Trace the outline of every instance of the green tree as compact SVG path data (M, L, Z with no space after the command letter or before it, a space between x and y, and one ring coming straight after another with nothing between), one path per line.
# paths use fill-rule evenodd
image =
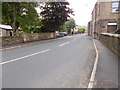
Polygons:
M79 33L80 32L85 32L85 28L79 28L77 32Z
M76 21L72 18L71 18L65 23L66 25L66 27L69 33L70 33L73 28L73 31L76 25L75 22Z
M60 30L58 31L62 32L66 32L67 31L66 24L60 26Z
M67 2L48 2L44 4L46 5L43 7L42 8L41 16L43 17L42 24L43 24L42 28L41 28L43 32L53 32L59 30L60 30L60 26L64 25L64 24L67 20L70 14L73 14L72 8L71 10L68 6L70 4Z
M3 2L2 5L2 23L4 24L8 24L12 26L13 30L15 35L18 35L18 28L20 28L24 31L27 32L31 32L28 30L34 26L36 26L36 23L35 22L39 21L38 18L39 20L37 12L35 9L35 7L39 6L36 4L38 3L32 2Z

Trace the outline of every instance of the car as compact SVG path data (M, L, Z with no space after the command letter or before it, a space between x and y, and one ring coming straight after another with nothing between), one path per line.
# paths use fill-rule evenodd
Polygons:
M62 35L67 36L67 32L59 32L59 35Z

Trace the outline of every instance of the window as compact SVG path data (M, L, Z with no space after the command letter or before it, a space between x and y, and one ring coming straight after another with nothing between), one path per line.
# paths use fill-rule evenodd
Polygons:
M113 1L112 4L112 10L113 14L114 12L118 12L119 2L120 1Z

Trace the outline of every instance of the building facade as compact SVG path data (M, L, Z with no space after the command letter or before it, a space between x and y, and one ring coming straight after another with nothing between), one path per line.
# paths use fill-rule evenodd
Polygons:
M89 29L88 27L89 32L92 32L91 36L97 39L99 39L102 32L103 33L114 33L117 29L117 23L119 15L119 10L118 12L119 8L119 1L114 1L110 2L98 2L96 3L94 8L92 12L92 19L91 24L90 26L88 22Z
M91 20L88 24L87 28L88 26L87 30L89 31L87 32L89 36L92 36L92 32L93 34L92 29L92 22Z
M0 37L4 37L13 36L13 31L11 26L9 25L1 25L0 23Z

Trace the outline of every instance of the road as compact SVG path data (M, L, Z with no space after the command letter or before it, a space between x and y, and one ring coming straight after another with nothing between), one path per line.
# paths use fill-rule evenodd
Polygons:
M95 58L95 52L92 40L85 34L79 34L81 35L66 36L68 37L61 38L43 43L26 47L13 49L5 51L2 52L3 61L2 62L2 87L5 88L86 88L88 85L91 74L91 73Z

